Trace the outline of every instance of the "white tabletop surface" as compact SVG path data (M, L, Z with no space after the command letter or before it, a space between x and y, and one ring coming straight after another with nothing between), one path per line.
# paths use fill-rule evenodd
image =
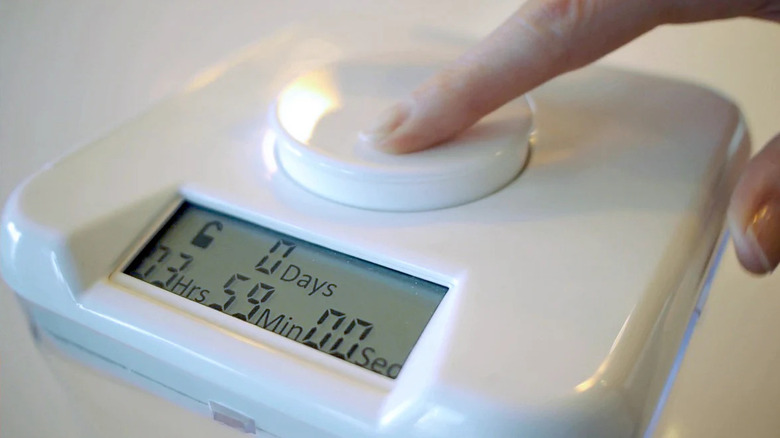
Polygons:
M96 137L173 92L195 74L235 50L303 16L363 12L373 19L393 17L431 22L474 36L484 34L513 10L514 2L428 1L389 0L269 1L147 0L121 3L92 0L11 0L0 3L0 199L3 203L15 185L41 165ZM759 279L741 271L729 246L655 435L661 437L780 437L780 288L780 275ZM0 436L7 438L27 437L152 436L230 437L239 433L63 360L45 362L34 346L12 291L0 282ZM741 105L757 149L780 129L780 26L742 19L717 23L659 28L606 58L608 63L694 80L722 91Z

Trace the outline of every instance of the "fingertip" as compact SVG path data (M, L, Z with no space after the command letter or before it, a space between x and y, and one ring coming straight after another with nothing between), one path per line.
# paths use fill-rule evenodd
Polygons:
M762 274L773 272L780 262L780 135L778 135L758 154L749 162L734 191L729 212L729 225L738 258L745 269L753 273Z
M404 149L399 147L391 138L385 138L378 141L372 143L375 149L388 154L395 155L399 155L407 153Z
M360 132L359 136L362 141L370 142L378 146L385 144L387 139L409 118L410 111L409 104L405 102L397 102L389 107L380 114L368 128Z
M478 117L470 119L463 115L462 102L445 93L432 92L423 98L410 99L389 109L377 120L371 129L365 131L360 134L362 140L370 142L377 149L390 154L404 154L416 152L431 148L455 136L475 123Z
M404 126L400 126L396 131L374 144L377 149L390 154L401 155L417 152L434 147L439 143L429 135L426 135L426 130L421 133L417 133L413 127L408 129Z
M777 263L772 263L764 252L755 231L750 228L745 228L736 220L729 219L729 227L738 260L745 270L753 274L762 275L772 273L777 266Z
M419 151L433 147L442 140L441 135L445 131L444 137L450 137L450 132L435 124L426 122L426 118L430 118L431 114L440 121L446 119L446 116L437 117L440 111L430 109L426 107L421 108L410 100L397 103L385 110L374 122L371 127L359 133L360 140L369 143L376 149L386 153L400 155Z

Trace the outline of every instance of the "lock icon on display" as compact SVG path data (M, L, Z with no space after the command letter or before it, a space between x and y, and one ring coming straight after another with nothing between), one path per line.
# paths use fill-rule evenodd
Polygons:
M205 224L191 241L192 245L205 249L211 244L214 238L206 233L209 228L214 227L219 231L221 231L223 227L222 223L218 221L213 221Z

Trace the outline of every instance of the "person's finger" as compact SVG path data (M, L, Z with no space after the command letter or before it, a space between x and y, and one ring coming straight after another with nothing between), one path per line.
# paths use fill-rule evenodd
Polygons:
M373 140L377 148L390 152L403 153L425 149L452 137L472 125L487 113L555 76L590 63L661 23L691 21L745 15L755 15L769 3L778 4L777 0L563 0L529 0L491 35L414 91L411 96L392 107L363 136Z
M780 134L778 134L748 164L733 193L729 213L730 228L739 260L746 269L754 273L768 273L773 271L780 261Z

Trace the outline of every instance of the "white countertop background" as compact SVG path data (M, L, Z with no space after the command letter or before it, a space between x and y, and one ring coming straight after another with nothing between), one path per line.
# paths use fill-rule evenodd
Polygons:
M396 18L434 23L470 35L481 36L502 21L518 4L502 0L485 5L466 0L392 1L329 0L287 1L146 0L119 2L92 0L8 0L0 3L0 203L21 180L45 163L97 137L181 87L199 71L278 28L316 14L367 14L367 19ZM692 339L656 435L665 438L694 437L779 437L780 431L780 274L760 279L741 271L729 246ZM7 285L0 283L0 435L4 438L35 437L146 436L233 437L241 434L176 406L61 360L48 365L34 346L19 307ZM716 88L736 101L744 113L757 149L780 129L780 25L743 19L698 25L663 26L605 58L607 63L691 80Z

